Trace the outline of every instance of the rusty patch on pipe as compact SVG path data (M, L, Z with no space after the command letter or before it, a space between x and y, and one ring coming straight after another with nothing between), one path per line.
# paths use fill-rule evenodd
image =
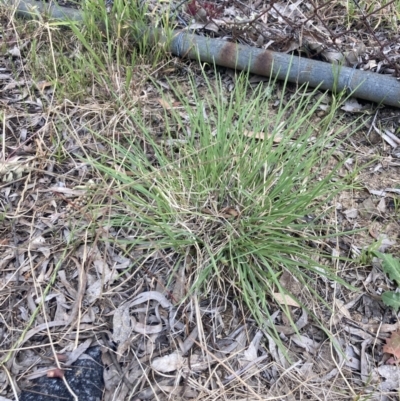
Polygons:
M273 52L266 50L264 50L253 60L250 68L251 72L260 75L266 76L270 76L272 72L273 60L274 60L273 56Z
M228 42L222 46L220 51L221 63L222 65L226 67L235 68L237 60L238 48L236 44L229 42Z

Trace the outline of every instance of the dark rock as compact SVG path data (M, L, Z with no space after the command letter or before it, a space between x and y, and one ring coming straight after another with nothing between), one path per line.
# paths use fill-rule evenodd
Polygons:
M74 364L66 368L64 372L64 377L73 391L80 401L101 401L104 386L103 375L103 366L101 360L101 347L91 347ZM31 381L34 383L32 387L23 391L19 396L19 401L74 401L74 398L65 385L61 378L54 378L42 377Z

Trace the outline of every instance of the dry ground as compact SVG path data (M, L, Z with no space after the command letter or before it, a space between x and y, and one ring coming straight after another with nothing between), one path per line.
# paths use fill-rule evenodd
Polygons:
M381 302L382 291L397 288L383 272L379 262L368 258L365 251L378 243L381 250L400 258L399 234L400 180L399 109L347 101L339 113L348 124L354 122L355 133L341 149L347 171L363 166L356 178L360 189L341 193L329 218L341 230L362 230L334 240L326 239L317 245L333 249L348 260L337 262L337 274L358 290L353 292L336 283L319 279L315 284L318 292L333 307L333 313L322 305L308 305L325 326L325 333L303 308L290 307L297 332L272 300L270 312L275 320L271 321L285 346L289 362L271 336L257 325L252 315L241 303L235 283L222 282L220 286L210 286L207 292L193 294L181 304L199 262L189 250L184 257L173 250L148 253L146 245L128 245L135 232L108 226L107 220L115 205L112 182L106 182L83 158L113 151L103 139L117 141L138 130L108 96L109 88L96 86L82 89L73 99L56 97L51 82L34 80L29 59L30 38L9 19L10 14L3 9L0 54L1 155L0 182L0 333L3 367L0 373L0 396L12 399L15 391L29 385L28 381L55 365L54 352L70 354L79 345L75 358L91 345L101 344L104 350L103 361L106 366L104 400L119 399L284 400L307 399L313 400L398 399L400 369L383 348L388 337L400 329L396 312ZM146 70L168 91L167 75L175 84L184 86L187 69L198 73L199 87L205 79L196 65L173 59L157 67L139 65L133 72L130 98L124 99L127 109L142 107L156 135L163 130L164 105L159 91L142 73ZM259 24L237 31L221 20L246 15L247 7L231 2L229 7L212 9L222 27L213 29L248 43L266 43L259 31L267 21L272 48L279 51L295 50L299 45L299 30L289 33L290 24L299 23L279 2L282 14L264 13ZM370 23L377 37L390 37L386 65L368 31L349 32L341 37L339 53L353 51L357 42L361 66L372 70L382 68L394 74L398 55L397 32L382 25L379 10ZM235 72L219 68L227 98L235 83ZM299 297L304 289L289 275L282 275L281 283ZM328 93L312 124L316 124L333 100ZM320 14L326 17L341 8L332 2L332 9L320 8ZM112 80L117 88L124 76L111 68ZM48 31L38 25L32 36L49 38ZM329 43L329 31L320 24L321 42ZM284 95L289 99L297 88L289 84ZM263 14L263 2L257 2L253 12ZM283 86L278 83L276 94L277 103ZM391 144L381 135L390 132ZM125 246L114 238L127 239ZM250 77L254 83L261 77ZM342 21L343 33L347 21ZM188 13L181 13L189 21Z

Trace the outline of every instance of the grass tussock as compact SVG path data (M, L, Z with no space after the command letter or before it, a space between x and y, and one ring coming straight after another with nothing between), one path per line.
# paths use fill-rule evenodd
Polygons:
M110 151L88 158L105 182L105 198L111 206L109 215L101 217L107 226L131 234L115 240L125 244L127 250L139 247L150 252L169 250L182 257L190 254L196 265L188 280L188 294L193 291L206 292L213 287L234 289L234 294L243 300L261 325L268 318L270 301L280 304L280 294L288 294L303 306L310 307L314 298L324 301L314 286L318 276L338 280L329 260L329 250L316 246L323 237L337 235L325 222L324 215L332 206L331 200L352 183L338 177L341 162L332 165L332 157L340 143L337 139L348 128L336 120L336 129L331 125L335 115L335 106L317 125L311 124L319 105L312 94L300 91L288 102L282 101L277 110L271 111L273 83L250 89L245 73L236 83L233 92L227 96L219 79L212 81L204 74L204 87L199 87L195 76L191 76L185 90L171 82L163 100L164 112L160 123L149 116L132 87L135 83L138 88L139 66L148 62L149 75L142 72L142 79L152 80L151 71L163 70L159 62L165 55L162 48L152 47L149 39L131 28L146 23L147 10L134 4L115 3L112 14L108 17L104 6L90 1L84 5L85 24L81 26L69 23L72 33L64 36L58 31L56 40L49 26L38 23L36 36L50 40L32 41L30 69L37 80L46 79L54 83L55 101L67 99L81 100L107 109L104 117L115 121L114 130L120 124L129 126L130 133L123 138L114 136L107 144ZM281 284L280 277L286 271L304 287L302 294L293 294Z
M350 184L337 175L342 164L330 165L332 156L340 142L332 143L345 127L334 129L331 125L333 114L329 114L316 127L310 123L318 107L318 102L311 104L309 95L281 106L278 112L271 113L269 97L272 92L272 84L267 88L262 85L249 91L246 78L243 74L229 98L224 96L220 80L214 84L207 80L206 88L198 89L192 79L189 91L173 90L173 98L164 98L165 112L162 134L154 135L152 126L139 107L127 112L132 125L137 130L121 142L110 141L113 157L105 155L90 161L112 187L113 204L107 224L116 229L135 234L132 240L121 239L127 246L145 248L150 252L161 250L172 250L183 257L189 253L196 261L196 267L189 280L190 291L208 292L213 286L234 288L237 295L243 299L260 324L269 316L269 303L276 300L276 294L289 294L281 284L280 277L283 272L289 272L305 289L301 295L290 295L307 308L315 297L321 299L313 284L320 275L337 281L331 262L323 262L314 255L330 259L326 250L316 248L315 244L323 237L336 234L324 222L324 215L331 207L333 198Z
M49 21L42 19L31 21L27 24L21 37L21 44L29 39L30 46L23 52L27 57L29 72L37 82L46 81L53 86L56 99L60 103L66 98L72 101L86 102L92 96L101 102L106 100L120 101L122 94L128 91L133 79L136 65L148 65L147 72L157 69L167 55L164 46L155 44L156 39L150 38L148 33L143 32L142 27L149 25L148 10L145 4L139 7L135 2L116 2L111 13L109 15L103 2L89 1L82 4L83 24L72 21Z

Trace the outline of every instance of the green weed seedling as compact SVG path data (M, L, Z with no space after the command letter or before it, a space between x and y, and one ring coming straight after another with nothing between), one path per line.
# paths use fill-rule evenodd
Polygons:
M396 258L389 254L384 254L377 251L373 251L373 255L380 259L382 262L382 266L383 270L389 277L392 280L398 285L400 285L400 260ZM400 292L391 291L387 291L382 294L382 300L385 304L385 305L393 307L397 312L400 308Z

